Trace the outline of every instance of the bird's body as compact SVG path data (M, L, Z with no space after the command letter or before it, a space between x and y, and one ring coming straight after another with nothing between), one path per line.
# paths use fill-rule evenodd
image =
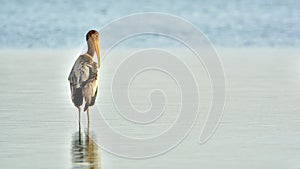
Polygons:
M71 98L74 105L78 108L79 114L79 126L80 124L80 113L81 108L84 99L85 101L84 111L87 111L88 117L89 122L89 107L94 105L97 94L98 88L98 70L100 66L100 53L98 45L98 32L93 30L87 34L86 38L88 45L88 49L87 53L79 56L75 62L71 71L68 78L70 84L71 94ZM96 51L98 58L98 65L93 60L93 56Z
M84 111L86 111L88 107L94 105L95 99L97 94L98 82L98 76L97 71L98 73L97 63L93 61L92 57L88 54L84 54L79 56L74 65L71 71L68 79L70 83L71 95L72 100L75 106L81 106L83 102L83 98L84 99L86 103L85 104Z

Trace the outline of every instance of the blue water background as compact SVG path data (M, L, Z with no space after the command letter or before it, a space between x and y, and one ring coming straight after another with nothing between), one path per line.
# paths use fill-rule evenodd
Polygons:
M194 0L149 0L145 1L129 0L107 1L109 0L95 0L87 1L83 0L67 1L60 0L44 1L27 0L27 1L8 0L2 1L0 7L0 48L76 48L82 45L84 41L84 36L88 29L99 29L104 25L120 17L130 14L140 12L161 12L168 13L182 17L196 25L215 45L226 47L246 47L251 46L274 47L300 47L300 0L274 0L270 1L254 0L204 0L200 1ZM134 40L138 43L140 39Z

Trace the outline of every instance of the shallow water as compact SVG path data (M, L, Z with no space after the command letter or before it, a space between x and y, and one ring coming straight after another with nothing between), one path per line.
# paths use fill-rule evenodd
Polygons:
M104 0L80 1L76 0L71 2L56 0L44 2L38 2L31 0L24 2L13 0L2 2L0 8L0 48L14 48L17 46L20 48L59 48L61 49L79 47L84 39L82 37L90 29L99 29L106 24L114 20L129 14L140 12L162 12L172 14L183 18L191 22L204 32L213 43L219 46L231 47L240 46L246 47L251 46L288 46L300 46L300 31L300 4L298 0L274 0L270 1L252 0L231 0L227 1L219 0L209 1L211 0L196 1L192 0L178 1L167 0L161 1L152 0L146 1L123 0L115 1ZM150 43L156 38L143 37L131 43L132 46L142 46L145 42ZM160 44L169 45L163 41L159 41ZM171 24L169 28L180 26Z
M82 131L79 131L74 133L72 140L72 146L71 150L72 160L72 167L73 169L80 168L100 169L101 169L101 157L99 148L95 142L96 141L92 134L90 133L85 133L85 135L83 135Z
M299 88L300 80L300 65L299 51L292 49L220 49L219 53L223 62L227 83L227 97L225 110L223 118L217 131L207 143L200 146L197 142L203 123L205 112L209 104L209 92L206 92L206 78L201 67L192 66L201 76L196 78L203 83L201 112L194 127L189 135L180 145L163 155L153 158L142 160L136 160L117 157L97 147L83 134L87 131L83 128L80 136L78 132L77 113L71 102L67 77L77 51L4 51L0 53L1 60L0 75L1 79L0 84L0 126L1 130L0 141L0 165L5 168L102 168L106 169L121 168L201 168L271 168L275 169L286 168L300 168L300 145L300 125L299 106L300 92ZM167 109L167 115L148 127L137 127L117 115L108 92L108 86L105 82L111 75L115 61L119 58L113 52L111 58L104 62L101 71L101 90L99 94L97 104L101 109L107 121L116 129L130 136L139 136L143 137L157 134L173 122L178 99L172 100L173 104ZM138 108L143 109L149 107L141 90L148 89L143 76L133 85L139 92L132 96ZM166 84L166 92L172 96L177 94L170 81L161 81L162 88ZM161 80L166 78L159 74L148 74L148 80L156 80L150 77L157 77ZM96 138L98 132L90 130L92 138ZM186 62L194 62L189 57ZM114 144L123 144L115 140Z

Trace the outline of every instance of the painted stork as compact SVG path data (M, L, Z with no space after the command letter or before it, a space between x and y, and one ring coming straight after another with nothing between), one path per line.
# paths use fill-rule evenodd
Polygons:
M86 38L88 49L86 53L79 56L75 62L69 75L68 79L70 84L71 96L72 101L78 109L79 117L79 128L80 126L80 120L81 106L83 103L83 98L85 101L84 112L87 111L88 125L90 121L89 114L89 107L94 105L97 94L98 86L98 70L100 67L100 60L99 37L99 33L95 30L91 30L86 34ZM94 62L93 59L95 52L96 52L98 63Z

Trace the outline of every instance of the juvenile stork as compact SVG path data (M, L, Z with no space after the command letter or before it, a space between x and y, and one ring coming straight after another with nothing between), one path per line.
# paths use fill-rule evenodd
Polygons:
M86 38L88 49L86 53L78 57L73 66L68 78L70 84L71 96L72 101L78 109L79 117L79 128L80 126L80 120L81 106L83 103L83 98L85 101L84 112L87 111L88 124L90 122L89 113L89 107L94 105L97 94L98 86L98 70L100 67L100 60L99 37L99 33L95 30L91 30L86 34ZM96 51L98 63L94 62L93 58Z

